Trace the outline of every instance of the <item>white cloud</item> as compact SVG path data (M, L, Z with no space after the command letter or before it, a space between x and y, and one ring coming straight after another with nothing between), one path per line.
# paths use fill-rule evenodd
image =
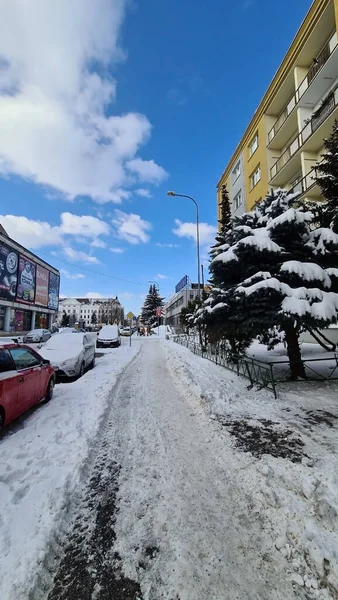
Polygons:
M84 279L85 277L83 274L79 273L72 274L68 272L68 271L64 269L60 269L60 272L65 278L73 280L77 280Z
M83 262L89 264L98 264L100 261L94 256L88 254L84 252L76 250L70 247L65 247L64 249L63 247L63 252L66 257L74 261Z
M110 247L110 251L113 253L120 254L124 253L124 249L117 247Z
M172 229L173 233L179 237L185 237L196 241L197 235L196 227L196 223L185 222L181 222L179 219L175 219L176 228ZM214 239L217 232L217 227L213 226L206 223L199 223L200 244L210 244Z
M90 244L91 247L98 248L105 248L107 247L107 243L102 240L98 238L96 239L94 239Z
M57 245L62 243L62 236L59 227L54 227L44 221L37 221L31 220L23 216L5 215L0 215L0 222L7 232L9 236L22 245L32 249L36 249L45 246Z
M146 243L150 240L149 232L152 228L151 224L143 219L138 215L132 213L128 214L119 210L115 210L115 217L112 222L115 227L117 236L122 239L132 244Z
M151 198L151 194L149 190L144 188L140 188L135 190L135 194L136 194L141 197L147 198Z
M171 243L156 243L157 248L158 247L165 248L163 247L170 248L176 248L180 247L179 244Z
M161 279L163 280L168 278L168 276L166 275L160 274L160 273L156 275L155 274L155 279Z
M168 175L164 169L158 165L152 160L145 161L140 158L134 158L126 163L127 168L133 173L137 175L140 181L158 184L168 177Z
M141 146L147 142L151 133L151 125L145 115L134 113L112 116L111 111L116 92L116 82L108 70L124 57L120 44L120 34L128 0L60 0L53 2L34 0L34 11L31 3L24 0L9 1L0 0L1 11L0 32L0 174L15 174L58 191L71 201L78 195L89 196L99 202L121 202L129 192L122 188L131 184L130 169L143 181L156 184L167 174L152 160L143 162L138 155Z
M83 296L80 297L87 298L91 298L98 299L105 298L105 296L100 293L96 292L88 292Z
M61 223L60 228L63 234L77 235L88 238L95 238L101 235L108 235L110 230L109 225L103 221L95 217L82 215L82 216L72 214L67 212L61 214Z
M45 246L65 245L67 236L72 237L80 243L87 242L89 238L93 238L92 246L97 247L104 247L105 242L96 237L100 235L106 235L110 232L110 228L106 222L100 220L95 217L82 215L83 216L75 215L67 212L60 215L60 224L56 226L52 226L48 222L29 219L23 216L5 215L0 215L0 221L10 237L25 246L32 249L36 249Z

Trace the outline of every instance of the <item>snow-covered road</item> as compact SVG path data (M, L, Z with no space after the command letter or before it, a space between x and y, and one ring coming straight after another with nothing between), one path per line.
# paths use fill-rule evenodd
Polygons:
M31 598L68 598L108 600L115 596L122 599L169 600L263 600L303 598L302 591L296 596L290 580L285 580L283 558L275 548L269 530L265 528L265 517L252 502L243 465L243 475L231 468L232 462L229 458L232 450L227 437L221 435L219 425L208 418L195 394L182 389L182 381L169 366L162 342L155 340L145 340L137 357L126 369L113 395L109 418L97 441L95 457L88 469L88 478L74 503L77 507L70 516L71 527L64 543L67 555L62 555L54 586L48 592L35 590ZM122 569L124 591L114 589L112 582ZM82 522L80 542L74 548L74 534ZM105 531L110 531L103 547L101 541ZM84 578L83 564L91 577ZM109 567L110 577L105 576Z

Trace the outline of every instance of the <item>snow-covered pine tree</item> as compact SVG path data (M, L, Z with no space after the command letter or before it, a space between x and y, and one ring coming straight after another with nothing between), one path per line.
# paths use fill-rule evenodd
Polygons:
M323 155L323 159L317 166L317 181L327 202L318 205L319 211L319 215L322 227L330 227L334 232L338 234L338 119L334 124L333 131L330 137L324 141L325 154Z
M216 237L216 243L212 248L210 254L212 260L209 267L210 273L211 292L201 308L197 312L196 323L205 326L208 339L213 343L222 340L227 340L231 350L232 354L242 354L250 344L255 334L247 325L243 312L235 310L238 306L238 302L234 297L237 286L243 281L244 275L233 264L229 270L227 262L218 259L219 255L231 257L231 246L249 233L257 218L254 213L247 213L234 218L230 217L230 207L229 202L225 202L225 216L223 220L223 233L219 235L219 242Z
M144 325L152 327L154 325L158 323L158 318L156 315L156 309L164 305L163 301L164 299L160 296L155 284L149 286L149 291L145 299L142 309L141 316L141 320Z
M313 214L302 206L295 208L291 206L294 197L284 190L279 190L271 194L251 213L244 219L246 225L237 222L234 226L233 239L227 250L216 257L210 267L218 273L222 273L219 283L221 291L220 295L227 305L227 318L229 322L239 322L242 329L251 335L268 334L273 329L284 333L293 378L304 377L305 373L301 358L298 337L303 328L312 327L322 327L337 321L338 295L332 290L333 281L337 274L335 270L326 268L327 254L333 251L338 257L338 237L329 228L316 228ZM241 285L235 285L239 278L243 279ZM212 310L217 312L217 305Z
M231 213L230 202L226 186L223 184L221 192L221 200L219 204L220 210L220 219L218 220L219 226L219 230L215 237L215 244L211 247L210 252L210 258L212 259L221 251L223 246L225 242L225 237L226 233L231 225Z

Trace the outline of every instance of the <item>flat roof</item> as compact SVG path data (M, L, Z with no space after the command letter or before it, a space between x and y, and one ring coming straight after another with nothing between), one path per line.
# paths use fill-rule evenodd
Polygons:
M53 271L55 271L59 274L59 270L48 263L43 259L14 240L7 235L3 234L0 229L0 239L3 243L8 244L9 242L13 244L15 248L22 252L24 254L32 256L34 259L41 263L45 266Z

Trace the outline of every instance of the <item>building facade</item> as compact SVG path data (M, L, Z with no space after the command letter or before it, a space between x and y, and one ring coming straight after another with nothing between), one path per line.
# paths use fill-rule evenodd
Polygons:
M94 298L67 298L60 301L58 320L60 326L65 313L69 318L69 324L73 327L76 323L82 327L88 327L94 324L93 319L97 325L108 324L122 324L124 319L124 310L117 297L113 298L100 299ZM92 318L95 312L96 318Z
M175 330L179 330L181 326L180 321L180 314L182 309L187 307L189 302L193 300L198 297L198 284L190 284L184 289L183 289L169 297L164 306L164 322Z
M26 332L35 328L51 328L58 313L60 278L59 271L10 238L0 225L0 331L17 333Z
M324 150L324 139L330 136L334 122L338 117L338 0L315 0L307 14L287 53L217 185L218 219L222 185L227 185L233 214L237 215L250 210L272 189L285 188L299 193L299 199L322 200L321 191L315 180L316 164L321 161Z

